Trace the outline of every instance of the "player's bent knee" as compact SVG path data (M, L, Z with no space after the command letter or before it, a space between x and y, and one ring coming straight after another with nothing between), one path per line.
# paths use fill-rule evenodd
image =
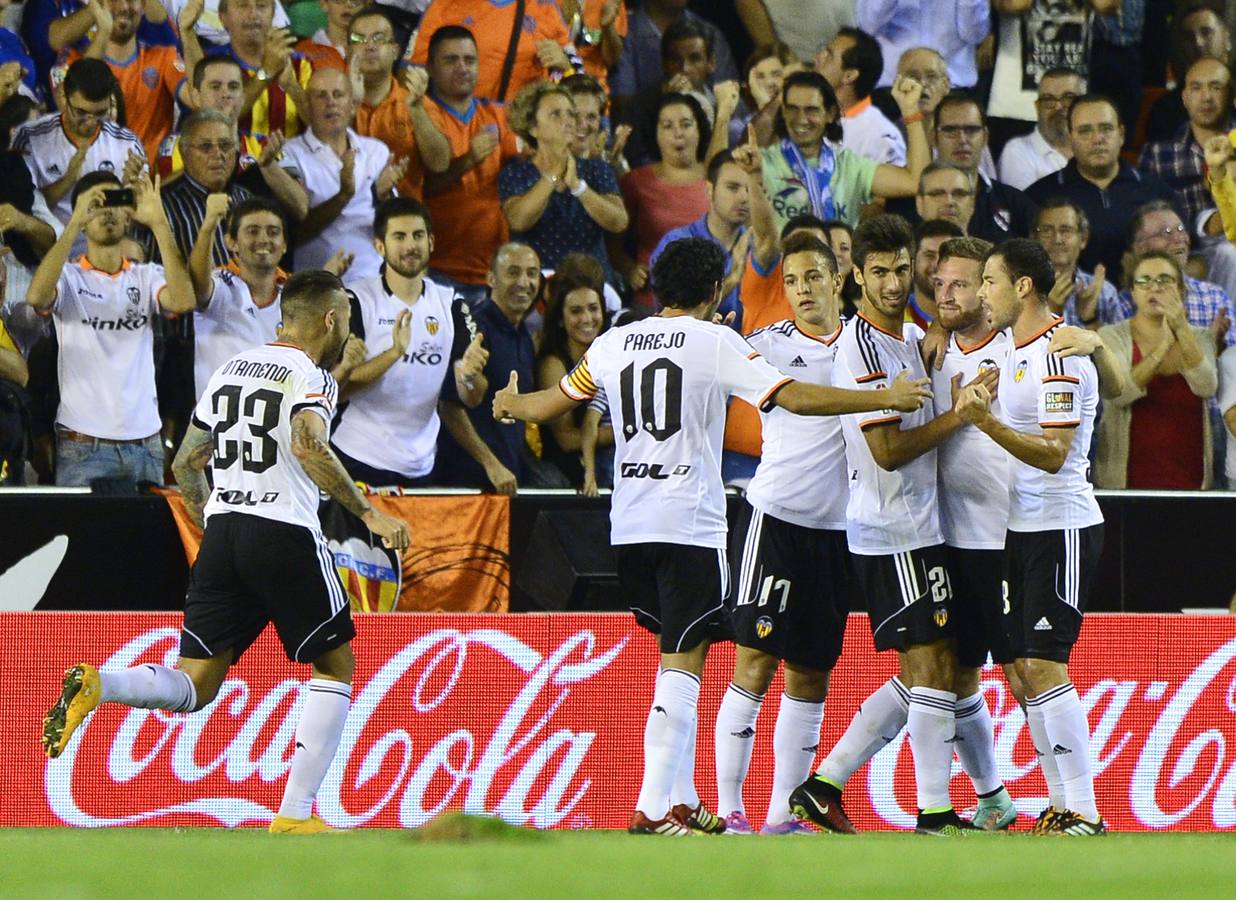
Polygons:
M785 691L787 695L796 699L808 702L821 702L825 699L828 688L830 672L793 665L787 662L785 669Z
M1067 664L1051 660L1036 658L1025 658L1018 661L1021 676L1027 696L1033 697L1053 688L1067 683L1069 679Z
M981 670L977 668L959 667L957 673L954 684L954 692L959 697L969 697L978 692L981 681Z
M733 683L749 692L762 695L767 691L780 663L778 658L754 649L739 645L736 649L736 657Z
M901 654L903 680L908 681L910 687L920 686L949 691L953 690L956 678L956 656L952 640L943 640L925 644L912 645Z

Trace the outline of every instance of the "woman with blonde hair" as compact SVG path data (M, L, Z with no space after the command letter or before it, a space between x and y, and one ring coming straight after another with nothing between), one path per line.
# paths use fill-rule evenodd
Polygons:
M1162 251L1150 251L1135 258L1132 265L1125 267L1136 310L1131 318L1099 329L1099 334L1116 359L1125 365L1125 392L1107 403L1099 424L1094 483L1100 488L1197 490L1209 488L1211 482L1212 446L1207 401L1217 390L1215 343L1207 329L1188 324L1184 303L1184 276L1176 257Z
M542 80L523 87L508 109L509 124L532 154L510 160L499 174L498 186L503 212L511 229L511 240L526 243L536 251L544 268L556 269L560 260L574 251L589 254L603 263L608 283L616 284L606 253L603 235L625 231L629 222L612 168L604 159L577 158L573 152L576 113L571 95L559 86Z

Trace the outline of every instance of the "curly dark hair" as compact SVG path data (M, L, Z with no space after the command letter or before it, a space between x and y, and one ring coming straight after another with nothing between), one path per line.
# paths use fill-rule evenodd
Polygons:
M653 294L662 306L680 309L689 309L712 300L719 282L724 278L727 256L724 250L714 242L703 238L684 238L668 243L651 270Z

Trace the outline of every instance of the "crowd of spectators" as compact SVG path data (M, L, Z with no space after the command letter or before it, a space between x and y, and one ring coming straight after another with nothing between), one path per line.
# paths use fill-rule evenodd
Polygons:
M1034 238L1047 249L1057 273L1050 304L1069 324L1097 331L1126 367L1127 391L1105 404L1092 455L1098 487L1196 490L1236 485L1236 126L1229 19L1218 0L735 0L387 0L29 0L0 4L0 484L165 480L166 463L211 369L248 345L277 339L279 291L289 271L328 267L354 291L353 335L333 370L343 396L336 448L357 479L405 486L574 487L591 493L606 485L613 437L605 400L541 429L493 421L488 402L513 376L524 391L556 383L604 329L657 311L648 272L665 245L683 235L710 239L728 254L721 320L746 335L791 314L780 281L780 245L798 231L826 240L847 272L852 227L871 214L896 211L915 227L914 287L906 318L928 328L935 316L935 253L949 237ZM759 416L735 401L726 426L725 477L741 485L759 457ZM851 275L842 288L849 316L862 295Z

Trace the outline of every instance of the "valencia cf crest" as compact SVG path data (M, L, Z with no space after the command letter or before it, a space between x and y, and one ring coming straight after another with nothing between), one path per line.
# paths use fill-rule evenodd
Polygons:
M431 336L436 335L439 329L439 323L436 317L430 316L425 319L425 325L426 329Z
M948 612L947 607L940 605L933 612L933 618L935 623L938 628L944 628L948 621Z
M147 66L142 68L141 78L144 85L149 89L153 89L158 86L159 78L159 72L153 67Z
M1028 360L1022 360L1017 364L1014 376L1014 381L1020 383L1024 378L1028 365Z
M773 629L773 623L770 617L766 616L762 616L757 619L755 626L756 636L761 639L767 638Z
M139 304L141 300L141 291L135 286L131 286L126 290L128 301L135 305Z
M990 371L997 370L998 368L996 361L990 358L986 358L981 361L978 368L978 374L985 374Z

